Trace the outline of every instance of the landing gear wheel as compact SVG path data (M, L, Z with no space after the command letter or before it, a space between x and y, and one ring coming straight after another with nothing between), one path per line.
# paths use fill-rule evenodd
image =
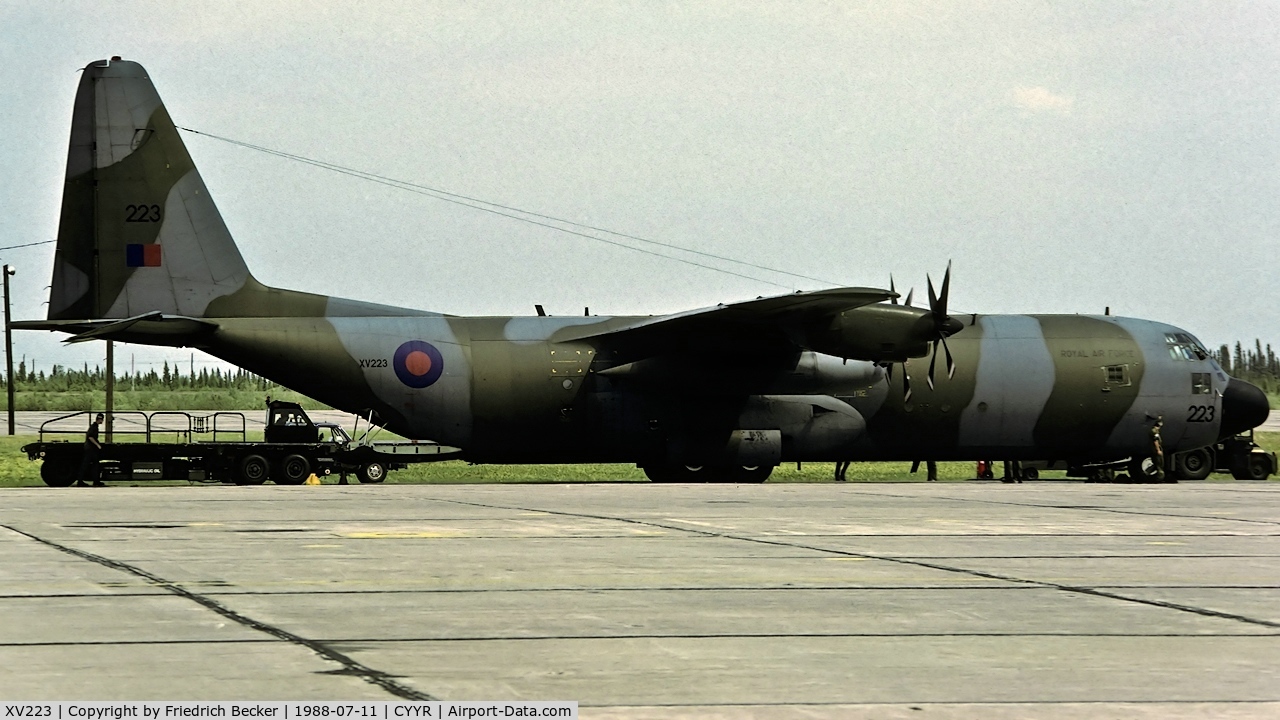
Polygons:
M716 468L711 466L677 466L675 470L680 482L705 483L716 483L724 481L723 474L720 468Z
M76 480L78 468L78 463L69 457L46 457L41 464L40 472L42 480L50 487L67 487L72 485Z
M269 478L269 465L263 456L255 454L249 454L240 459L236 479L237 484L244 485L261 485Z
M645 466L643 470L651 482L660 483L684 482L693 483L762 483L769 477L775 466L711 466L659 465L657 466Z
M292 454L285 457L280 464L280 475L276 479L277 484L292 485L299 485L304 483L311 473L311 464L308 458L299 454Z
M647 465L640 467L648 479L653 483L668 483L677 481L670 467L662 466Z
M729 482L744 483L764 483L773 471L773 466L742 466L740 467L734 467L729 469Z
M677 482L700 483L721 482L720 478L716 468L704 466L668 465L656 465L652 466L645 466L643 470L652 483L673 483Z
M360 483L381 483L385 480L387 472L386 466L382 463L378 462L371 462L361 466L357 470L357 477Z
M1214 459L1212 450L1206 447L1179 454L1175 458L1175 468L1180 478L1191 480L1203 480L1212 472L1214 465Z

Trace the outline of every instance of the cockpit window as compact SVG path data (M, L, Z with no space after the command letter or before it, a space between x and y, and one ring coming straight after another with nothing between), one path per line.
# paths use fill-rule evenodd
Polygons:
M1165 340L1171 359L1190 361L1207 359L1210 355L1198 341L1187 333L1165 333Z

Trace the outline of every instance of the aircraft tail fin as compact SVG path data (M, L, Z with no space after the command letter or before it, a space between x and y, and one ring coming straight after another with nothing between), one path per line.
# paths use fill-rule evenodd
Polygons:
M90 63L83 71L74 106L66 176L48 314L48 320L128 318L155 311L196 318L206 316L213 301L243 291L265 290L250 274L156 90L141 64L115 59Z

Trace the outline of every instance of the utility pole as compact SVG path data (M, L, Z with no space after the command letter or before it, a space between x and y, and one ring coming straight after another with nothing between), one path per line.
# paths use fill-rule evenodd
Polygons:
M114 403L114 365L113 340L106 340L106 367L105 390L105 405L106 417L105 438L106 442L112 442L113 415Z
M7 395L8 407L7 411L8 427L8 434L11 436L15 434L15 385L12 359L13 351L12 347L9 278L16 273L16 269L6 263L3 267L3 286L5 347L7 367Z

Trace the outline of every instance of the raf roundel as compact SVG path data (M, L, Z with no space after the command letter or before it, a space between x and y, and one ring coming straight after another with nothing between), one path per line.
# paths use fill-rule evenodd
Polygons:
M439 379L443 371L443 359L439 351L432 345L423 341L414 340L403 343L396 351L393 360L393 368L400 381L410 387L420 389L430 386Z

